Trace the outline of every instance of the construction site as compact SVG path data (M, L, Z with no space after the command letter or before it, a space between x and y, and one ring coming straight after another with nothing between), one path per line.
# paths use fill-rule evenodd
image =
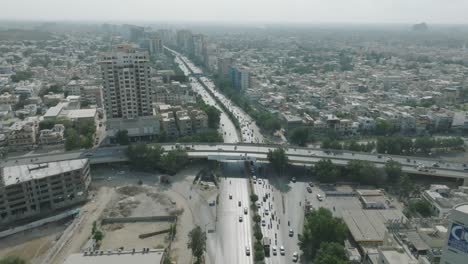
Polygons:
M0 249L0 256L20 255L30 264L63 264L71 254L82 252L109 251L124 251L141 250L147 248L151 250L166 250L171 251L171 257L179 263L187 263L190 259L190 252L186 251L187 235L197 222L195 214L190 208L189 202L208 204L208 200L216 199L216 187L200 186L193 186L194 179L199 171L204 168L202 164L184 170L176 175L170 177L157 173L146 173L135 171L131 171L126 167L100 167L92 170L92 180L89 190L89 200L83 206L75 208L76 212L57 221L53 221L1 238ZM100 235L96 236L97 231Z

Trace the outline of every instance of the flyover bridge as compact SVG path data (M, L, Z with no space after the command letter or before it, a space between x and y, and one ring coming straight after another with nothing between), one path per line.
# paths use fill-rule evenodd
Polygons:
M291 163L297 165L311 165L322 159L330 159L334 164L341 165L345 165L351 160L360 160L372 162L378 167L383 167L386 161L390 160L399 161L402 165L402 170L407 173L451 178L464 179L468 184L468 169L465 164L449 162L443 162L437 159L408 156L375 154L349 151L335 150L329 150L278 145L239 143L232 144L228 143L165 143L159 145L166 151L172 150L177 148L186 150L189 157L193 158L223 160L257 160L261 162L266 162L268 152L277 148L284 148ZM75 159L82 158L88 158L92 164L101 164L106 163L125 162L129 160L126 154L127 146L118 146L114 147L106 147L89 150L84 150L25 156L6 159L0 162L0 166L12 166L21 164L50 162L54 161ZM421 165L430 169L426 171L420 170Z

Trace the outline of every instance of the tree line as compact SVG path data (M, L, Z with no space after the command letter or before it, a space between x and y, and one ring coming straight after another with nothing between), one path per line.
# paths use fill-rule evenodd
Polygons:
M52 129L56 124L60 124L64 125L65 129L64 135L65 139L65 150L71 150L84 148L87 149L92 147L94 143L94 136L96 129L96 125L94 120L86 120L74 121L64 118L63 119L51 120L44 120L39 123L39 129Z
M187 154L185 150L176 149L168 151L165 154L163 148L159 145L134 144L129 146L127 152L130 162L131 166L140 170L152 171L155 170L161 170L165 172L170 174L174 174L185 167L189 163L189 159Z

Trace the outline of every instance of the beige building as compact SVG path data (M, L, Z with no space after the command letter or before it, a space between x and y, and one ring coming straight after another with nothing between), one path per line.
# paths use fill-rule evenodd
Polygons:
M150 73L149 58L148 52L135 49L128 45L120 45L115 48L113 52L105 53L101 54L99 62L102 73L104 106L107 118L124 118L131 119L140 116L147 116L152 115L152 101Z
M177 127L176 120L174 117L174 116L173 112L164 112L166 113L161 113L161 126L167 135L168 136L172 137L176 137L179 136L178 130Z
M19 102L19 97L17 95L11 94L7 92L0 95L0 105L3 104L7 104L14 105Z
M190 112L190 116L191 118L193 131L196 133L201 132L207 129L208 127L208 117L206 113L200 110L195 109L191 109Z
M191 135L193 132L192 125L192 121L186 110L181 110L176 112L176 118L180 136Z
M85 159L72 160L55 162L40 164L33 164L5 167L0 169L0 225L4 226L15 221L37 216L43 213L51 212L87 200L87 192L91 179L89 161Z
M38 130L38 126L37 122L33 121L19 121L10 126L9 131L8 140L8 144L13 147L18 146L31 146L37 143L36 135Z
M53 128L51 129L46 129L40 130L39 141L40 145L48 145L59 144L63 143L64 139L64 133L65 129L64 125L60 124L55 124Z

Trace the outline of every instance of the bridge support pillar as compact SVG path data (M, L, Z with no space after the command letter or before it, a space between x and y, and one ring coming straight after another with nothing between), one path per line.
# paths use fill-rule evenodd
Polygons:
M468 178L464 178L463 182L463 186L468 186Z

